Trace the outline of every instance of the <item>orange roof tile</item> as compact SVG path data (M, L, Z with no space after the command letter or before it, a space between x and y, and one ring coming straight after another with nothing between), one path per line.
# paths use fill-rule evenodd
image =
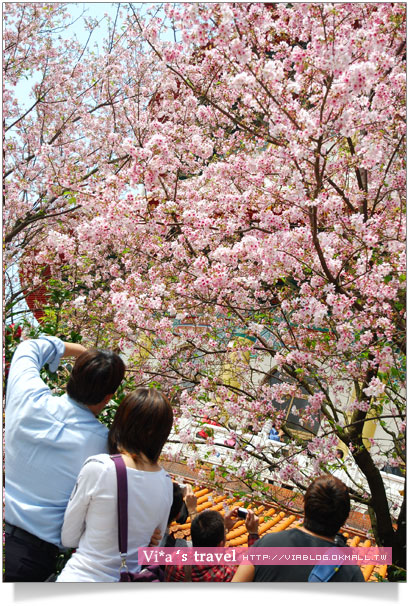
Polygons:
M370 578L373 571L375 567L374 565L364 565L366 566L361 566L361 568L365 581L368 581Z
M378 582L379 580L376 575L382 576L380 577L385 578L387 575L387 565L378 565L380 566L375 566L372 574L368 580L372 582Z

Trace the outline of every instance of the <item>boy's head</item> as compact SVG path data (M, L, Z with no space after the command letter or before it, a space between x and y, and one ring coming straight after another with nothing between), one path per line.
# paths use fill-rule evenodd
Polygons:
M212 510L205 510L195 517L191 524L191 536L194 547L217 547L224 546L225 542L225 530L223 517L218 511Z

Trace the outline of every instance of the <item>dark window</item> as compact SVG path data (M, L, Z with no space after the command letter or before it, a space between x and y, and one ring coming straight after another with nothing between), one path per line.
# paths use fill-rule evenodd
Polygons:
M306 422L302 422L299 416L290 412L294 405L298 410L305 409L308 404L307 398L309 394L304 388L300 387L300 392L302 392L302 397L292 397L280 402L273 400L273 405L276 410L282 410L286 411L286 420L285 424L288 429L295 433L300 437L310 439L317 434L320 423L320 414L313 418L315 423L312 425ZM285 383L294 384L293 380L289 377L277 371L266 377L265 382L271 385ZM313 384L312 379L306 379L307 383Z

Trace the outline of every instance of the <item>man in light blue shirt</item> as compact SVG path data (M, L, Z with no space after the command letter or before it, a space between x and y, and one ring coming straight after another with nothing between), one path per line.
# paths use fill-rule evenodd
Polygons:
M5 441L6 496L5 511L5 581L43 581L55 571L56 559L61 548L60 537L65 510L80 469L88 456L107 452L107 428L95 418L104 408L114 394L124 377L125 367L120 357L112 351L88 350L78 344L66 343L55 337L46 336L35 340L23 341L17 348L12 360L6 390ZM40 370L47 362L51 371L57 370L60 358L74 356L76 360L67 387L67 394L55 397L40 376Z

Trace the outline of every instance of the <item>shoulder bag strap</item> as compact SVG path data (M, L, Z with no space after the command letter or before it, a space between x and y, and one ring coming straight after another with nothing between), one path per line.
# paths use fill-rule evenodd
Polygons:
M127 553L128 520L128 507L127 472L126 466L120 454L116 455L111 455L110 457L113 461L115 465L117 477L117 495L118 517L118 541L120 554L122 558L122 567L125 567L125 560Z
M340 568L340 565L316 565L312 569L308 579L309 582L329 582L332 577L337 573Z

